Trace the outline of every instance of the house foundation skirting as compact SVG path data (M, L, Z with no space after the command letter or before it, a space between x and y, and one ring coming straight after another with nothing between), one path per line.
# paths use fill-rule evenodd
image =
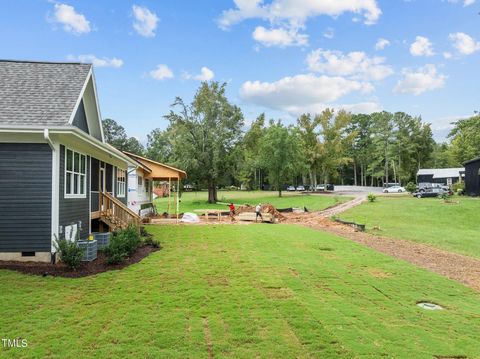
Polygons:
M0 261L10 261L33 262L50 262L51 260L51 253L49 252L36 252L34 256L22 256L22 252L0 252Z

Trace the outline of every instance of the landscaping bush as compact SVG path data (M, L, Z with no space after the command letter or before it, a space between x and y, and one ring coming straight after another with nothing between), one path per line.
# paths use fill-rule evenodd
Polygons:
M465 189L465 183L463 182L457 182L452 185L452 191L457 194L460 195L462 195L464 193Z
M79 246L76 240L74 241L68 241L65 239L57 240L56 238L55 243L55 247L60 257L61 261L65 263L69 269L74 270L79 269L84 253L84 249Z
M408 183L405 187L406 190L410 193L414 193L416 191L417 187L417 185L416 184L412 182L408 182Z
M372 193L369 193L367 199L368 197L368 201L372 203L376 201L377 197L377 196Z
M136 226L129 226L127 229L119 231L113 232L111 237L109 246L105 248L106 260L108 264L117 264L121 262L126 258L134 253L139 246L141 242L140 234Z

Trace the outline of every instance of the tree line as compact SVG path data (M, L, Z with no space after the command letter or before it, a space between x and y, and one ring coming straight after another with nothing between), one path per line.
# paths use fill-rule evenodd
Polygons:
M278 120L266 119L265 114L261 114L245 130L245 119L239 107L230 103L225 95L226 85L215 82L203 82L197 91L192 102L188 104L177 96L170 111L164 118L170 122L166 130L154 129L149 133L146 148L135 137L128 137L124 128L112 119L103 120L105 140L121 150L141 155L185 170L188 174L188 182L198 188L208 188L208 202L217 202L217 188L230 186L243 187L249 189L276 189L280 196L285 184L314 186L327 183L348 184L367 186L381 186L387 183L405 183L415 181L418 168L431 168L459 167L466 161L480 155L480 116L476 114L470 118L456 121L446 143L436 143L429 123L424 122L421 117L401 112L380 112L369 114L356 114L328 109L319 114L301 114L294 125L286 125Z

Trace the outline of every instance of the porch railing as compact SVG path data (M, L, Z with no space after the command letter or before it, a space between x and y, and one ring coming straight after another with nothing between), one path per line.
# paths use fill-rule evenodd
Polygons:
M132 224L139 227L141 223L141 217L127 207L126 205L109 193L105 192L99 192L99 205L100 217L108 224L115 229L119 227L121 228L125 228L129 225Z

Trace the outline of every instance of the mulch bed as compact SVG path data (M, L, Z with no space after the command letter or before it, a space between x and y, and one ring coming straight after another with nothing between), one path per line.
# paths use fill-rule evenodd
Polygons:
M294 214L287 217L286 223L296 224L311 228L328 232L353 241L393 257L401 259L444 276L462 283L480 292L480 260L474 258L440 249L432 246L411 241L391 238L357 231L353 228L333 221L317 214L306 214Z
M106 263L106 257L104 253L100 251L99 252L96 260L89 262L82 262L80 268L75 271L68 269L65 264L56 262L58 263L54 265L49 263L9 261L0 262L0 269L8 269L18 271L26 274L46 276L55 276L72 278L76 278L88 276L112 270L119 270L140 261L151 253L160 250L150 245L146 245L138 248L136 252L122 263L115 265L110 265Z

